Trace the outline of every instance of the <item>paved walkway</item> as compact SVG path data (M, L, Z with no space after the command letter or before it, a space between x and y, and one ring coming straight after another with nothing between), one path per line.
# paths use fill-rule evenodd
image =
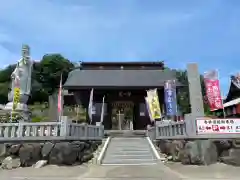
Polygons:
M1 179L8 180L116 180L120 179L127 180L181 180L178 176L170 171L166 168L161 167L164 165L151 165L145 166L147 165L135 166L103 166L91 165L88 167L83 167L79 166L73 167L64 167L48 166L40 169L26 168L18 169L10 171L5 171L0 172Z
M234 167L222 164L217 164L209 166L202 167L196 166L184 166L178 163L170 163L166 166L161 163L160 164L144 166L145 165L135 166L105 166L87 165L71 167L67 167L47 166L43 168L39 169L27 168L22 168L14 170L8 171L4 170L0 170L0 179L7 180L239 180L240 174L240 167Z

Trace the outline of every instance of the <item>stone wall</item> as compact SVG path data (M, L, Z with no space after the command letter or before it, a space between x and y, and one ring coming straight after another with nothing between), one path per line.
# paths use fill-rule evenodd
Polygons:
M93 154L101 143L101 141L75 141L71 142L59 142L55 143L51 142L39 143L33 143L11 144L0 144L0 161L2 169L11 169L19 167L27 167L35 165L42 159L45 164L66 165L70 165L79 164L87 162L93 158Z
M213 164L217 162L221 162L237 166L240 166L240 146L235 143L232 142L234 141L222 140L191 140L193 141L187 140L189 141L181 140L161 140L156 142L156 145L161 153L166 156L165 162L166 161L171 161L180 162L185 165L189 164L196 165L208 165Z

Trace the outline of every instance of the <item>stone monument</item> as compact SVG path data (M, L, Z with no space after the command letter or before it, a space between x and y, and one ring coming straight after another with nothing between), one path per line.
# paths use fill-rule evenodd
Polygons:
M195 63L191 63L187 65L187 70L189 87L189 91L191 108L191 112L192 116L197 117L204 117L204 108L202 94L202 89L200 81L200 74L198 69L198 65Z
M9 102L5 105L5 110L11 111L15 111L21 114L21 115L26 122L30 119L30 113L28 109L27 102L29 98L31 91L31 83L32 69L33 63L30 58L30 49L28 45L23 45L22 48L22 56L20 60L18 61L15 69L11 75L11 80L12 78L11 85L11 90L8 95L8 98ZM14 104L14 89L16 86L17 83L20 91L20 93L19 102L15 105L17 106L13 108Z

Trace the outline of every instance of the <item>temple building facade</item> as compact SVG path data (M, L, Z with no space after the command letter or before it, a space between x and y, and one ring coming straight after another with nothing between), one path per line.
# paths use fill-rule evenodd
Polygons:
M138 130L146 129L146 127L150 122L145 102L146 91L157 87L160 105L164 110L164 83L168 80L176 80L176 71L167 69L164 68L164 62L82 62L79 68L76 69L69 73L68 77L63 87L70 94L72 94L72 100L70 96L64 101L69 104L73 101L87 109L89 104L90 93L93 88L92 123L100 122L101 117L103 97L104 97L104 116L103 125L106 130L116 130L120 129L125 130L131 129ZM179 86L180 85L177 81L175 85Z
M240 117L240 74L236 74L238 75L231 76L230 86L226 99L224 101L224 107L225 115L228 117Z

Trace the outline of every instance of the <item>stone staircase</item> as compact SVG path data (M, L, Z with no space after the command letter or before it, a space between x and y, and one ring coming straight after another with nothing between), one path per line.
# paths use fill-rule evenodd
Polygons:
M115 137L146 137L146 131L144 130L106 130L105 133L106 136Z
M138 135L132 136L134 135L126 136L126 133L123 137L115 136L112 137L107 148L103 158L102 161L102 165L152 165L156 164L158 159L157 158L154 153L152 149L148 139L142 135Z

